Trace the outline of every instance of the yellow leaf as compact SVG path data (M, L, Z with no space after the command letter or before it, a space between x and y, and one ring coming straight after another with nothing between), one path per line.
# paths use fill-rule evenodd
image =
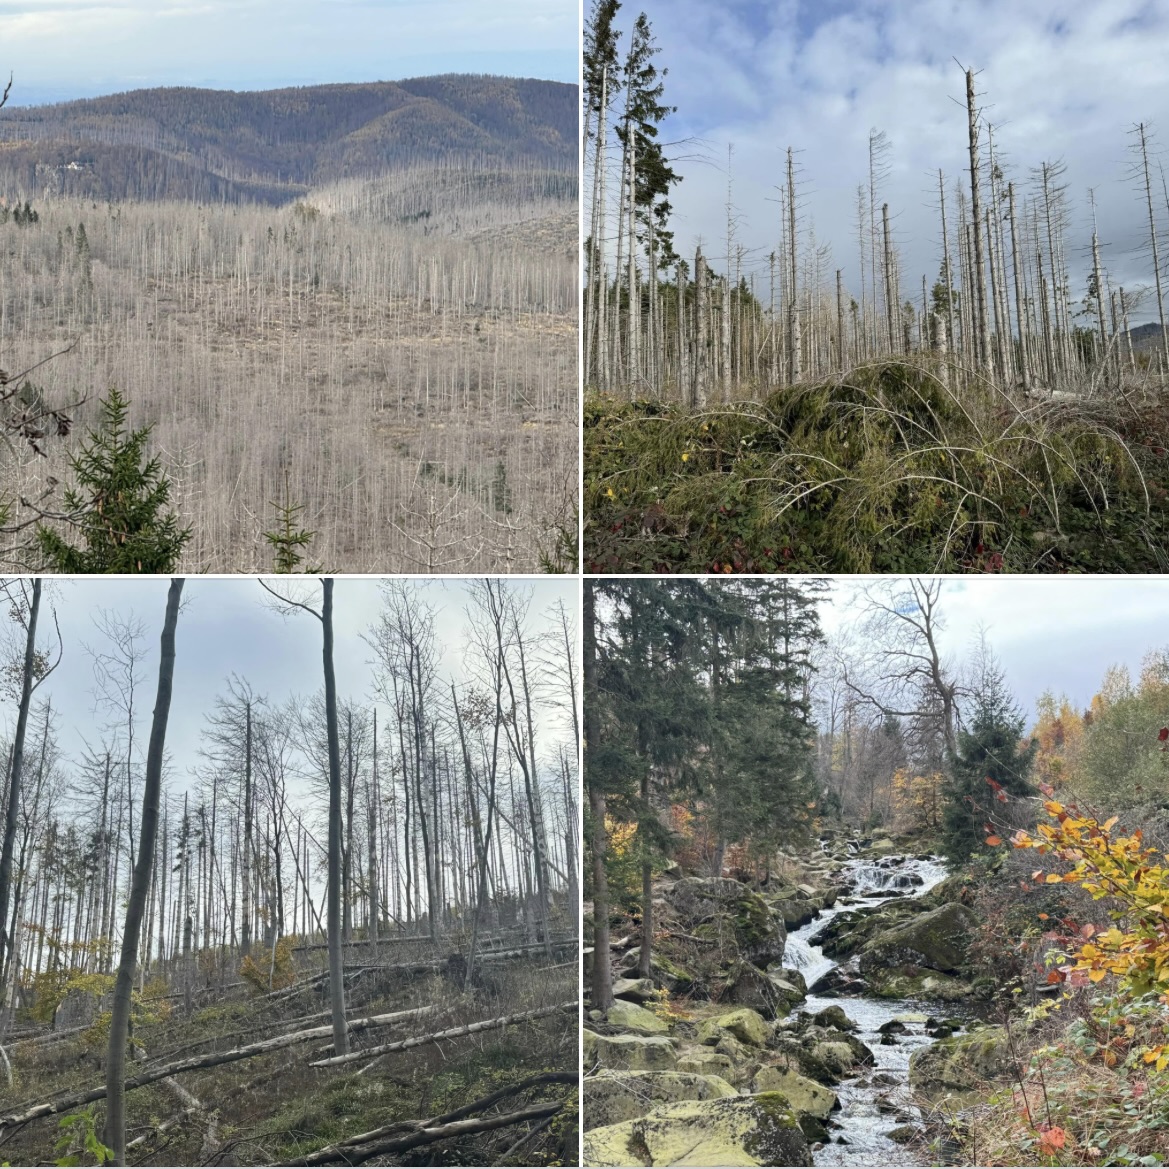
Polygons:
M1100 981L1104 978L1106 973L1104 969L1096 968L1089 971L1089 978L1091 982L1095 983Z
M1047 874L1044 882L1050 884L1057 883L1061 883L1063 879L1061 874Z

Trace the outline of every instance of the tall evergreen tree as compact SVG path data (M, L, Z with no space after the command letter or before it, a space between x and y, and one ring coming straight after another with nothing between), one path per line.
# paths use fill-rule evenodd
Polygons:
M636 162L635 205L641 240L657 268L670 268L679 260L673 248L673 234L667 226L672 208L668 198L670 188L681 180L665 156L662 145L658 139L660 123L677 108L662 103L667 69L658 70L652 58L661 50L655 45L648 18L642 12L635 23L624 67L624 84L627 89L626 112L616 133L628 152L631 138Z
M975 697L974 713L969 726L958 732L957 747L943 791L944 799L942 839L944 853L952 862L961 863L983 848L991 810L999 805L996 797L1023 797L1035 794L1029 778L1038 744L1035 740L1023 745L1021 741L1025 725L1024 715L1007 689L1001 669L992 662L985 667L982 680Z

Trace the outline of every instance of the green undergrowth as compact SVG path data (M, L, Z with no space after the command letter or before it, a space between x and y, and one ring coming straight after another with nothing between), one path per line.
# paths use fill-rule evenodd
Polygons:
M1110 572L1162 571L1169 567L1169 457L1169 413L1161 400L1131 396L1108 402L1016 401L987 383L974 382L952 392L929 367L888 361L857 368L835 381L784 388L757 402L739 402L696 411L677 405L588 394L585 405L585 567L588 572L897 572L945 571Z

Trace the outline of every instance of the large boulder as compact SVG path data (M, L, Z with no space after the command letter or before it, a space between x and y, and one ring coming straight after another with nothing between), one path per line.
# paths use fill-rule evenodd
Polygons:
M770 1065L760 1069L753 1078L752 1089L756 1092L779 1092L786 1098L796 1116L806 1137L811 1141L826 1140L828 1135L827 1122L830 1113L839 1106L836 1093L790 1069Z
M584 1137L584 1164L592 1166L808 1166L812 1164L808 1145L795 1114L784 1095L770 1092L752 1096L687 1102L656 1108L643 1117L591 1130Z
M612 992L615 998L627 999L635 1002L642 1003L655 999L657 995L657 990L652 979L648 978L618 978L613 981Z
M803 1002L806 996L803 990L787 979L783 972L764 972L749 963L739 963L729 972L727 988L723 996L724 1001L751 1008L767 1019L773 1019L785 1015L796 1006Z
M724 1034L729 1034L742 1043L750 1046L761 1047L765 1045L771 1036L771 1031L766 1022L759 1013L749 1008L742 1008L717 1017L704 1020L698 1027L698 1041L704 1045L713 1046L717 1045Z
M862 949L859 963L860 971L871 983L874 975L881 976L892 970L914 976L924 969L952 975L959 973L966 962L970 936L978 922L977 915L961 903L951 903L915 917L875 936Z
M620 1070L637 1070L650 1071L673 1070L676 1063L676 1050L671 1040L664 1036L619 1035L615 1036L600 1035L586 1028L583 1033L583 1054L586 1068L596 1062L603 1067Z
M584 1081L584 1123L587 1130L641 1117L657 1106L691 1100L700 1101L738 1096L736 1089L720 1076L678 1072L621 1072L606 1070Z
M913 1053L910 1060L909 1081L912 1088L935 1103L944 1101L959 1107L972 1098L978 1085L1003 1079L1009 1075L1011 1067L1008 1038L1004 1027L988 1026L978 1028L966 1034L951 1036Z
M728 1055L713 1048L701 1047L686 1050L677 1058L676 1070L706 1076L717 1076L737 1087L745 1086L746 1080L744 1076L745 1067L738 1064Z
M615 999L606 1016L608 1023L625 1031L646 1035L663 1035L669 1032L670 1024L645 1008L635 1003L621 999Z
M742 883L729 878L708 878L690 877L677 880L667 891L667 902L687 933L720 944L724 958L739 958L761 967L782 961L786 939L786 931L781 917L768 906L765 900Z

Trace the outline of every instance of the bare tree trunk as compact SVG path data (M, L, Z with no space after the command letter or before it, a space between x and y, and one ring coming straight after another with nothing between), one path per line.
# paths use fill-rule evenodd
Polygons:
M345 1009L341 928L341 851L342 839L341 808L342 790L336 687L333 657L333 578L327 577L322 580L323 661L329 769L329 819L327 915L329 978L334 1049L339 1055L349 1051Z
M1022 273L1021 256L1017 239L1014 188L1013 183L1008 183L1008 201L1014 286L1019 337L1019 363L1023 393L1030 393L1030 373L1028 357L1028 340L1027 319L1025 313L1025 301L1022 288Z
M105 1143L113 1149L115 1165L124 1165L126 1154L125 1119L125 1063L134 969L146 899L150 885L158 818L165 739L171 699L175 656L175 636L183 583L183 578L173 578L170 585L161 640L158 686L146 763L140 845L133 875L113 1000L107 1061Z
M973 231L973 254L971 258L976 308L974 324L975 358L979 368L985 370L989 365L989 354L987 334L987 316L984 257L982 235L982 212L980 192L980 174L978 128L978 113L975 105L974 70L969 68L966 72L966 83L971 190L972 199L971 212Z
M1157 304L1162 337L1162 353L1169 362L1169 333L1166 322L1159 261L1159 251L1152 202L1148 163L1147 137L1144 122L1137 126L1139 136L1140 148L1148 212Z
M696 250L695 267L696 294L695 299L695 347L691 404L696 411L706 409L709 369L708 364L709 338L708 334L709 314L709 269L700 247Z
M605 865L608 843L605 793L598 781L588 782L586 766L586 783L590 807L593 868L594 939L591 983L592 1006L605 1012L613 1003L610 947L609 913L610 905ZM583 615L584 727L586 765L589 759L595 759L601 746L601 735L596 714L598 674L596 630L595 584L591 577L584 579Z
M0 853L0 971L6 971L13 941L7 926L16 830L20 803L23 762L29 710L37 661L35 643L42 585L41 578L35 578L32 584L32 592L27 621L25 650L21 678L21 691L17 721L10 758L8 791L3 843Z

